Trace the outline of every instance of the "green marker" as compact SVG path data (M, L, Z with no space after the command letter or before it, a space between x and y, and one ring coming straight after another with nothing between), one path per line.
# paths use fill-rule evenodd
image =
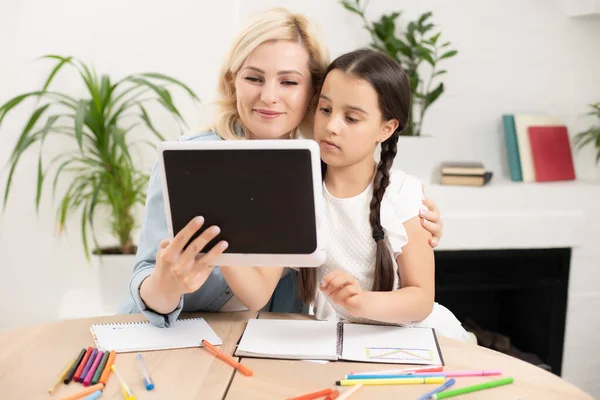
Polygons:
M453 390L446 391L433 395L431 399L444 399L464 394L486 389L488 389L504 385L513 383L514 381L513 377L509 377L488 382L480 384Z
M104 369L110 352L106 350L99 364L91 382L92 385L97 384L99 381L102 373Z

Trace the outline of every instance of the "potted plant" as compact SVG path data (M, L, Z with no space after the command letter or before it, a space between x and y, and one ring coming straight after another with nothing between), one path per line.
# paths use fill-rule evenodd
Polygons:
M63 232L67 220L80 213L81 240L86 257L98 270L101 298L106 309L114 311L125 294L134 261L136 249L132 234L136 224L134 212L136 206L144 204L149 176L132 157L132 150L143 144L156 145L147 138L133 140L130 133L141 123L155 141L164 139L152 122L147 108L150 103L158 104L159 108L176 119L178 123L185 124L180 113L174 104L169 87L180 87L194 100L200 101L194 92L176 79L159 73L145 73L130 75L114 82L108 75L98 76L92 67L75 58L48 54L41 58L56 61L40 90L20 94L0 106L0 128L3 120L12 110L27 99L34 98L37 103L15 145L8 163L10 167L4 194L3 210L7 206L14 172L23 154L28 151L39 151L37 174L35 206L38 211L44 187L52 175L52 199L56 197L57 183L66 180L70 182L56 209L56 220L59 232ZM77 98L65 92L51 90L50 86L59 73L66 71L68 66L85 88L85 95ZM44 158L44 145L52 138L58 136L72 140L73 148L64 151L47 162ZM103 248L97 242L96 227L101 216L109 232L118 246Z
M589 144L592 144L596 149L596 156L595 160L597 165L600 161L600 102L590 105L591 111L587 113L587 115L594 116L598 118L598 124L591 127L587 130L579 133L574 137L574 142L578 151Z
M451 42L444 42L440 39L441 33L431 21L432 12L424 12L416 21L409 21L404 30L399 33L396 24L400 11L382 15L378 21L370 22L365 15L368 1L356 0L341 0L342 5L348 10L361 18L364 27L371 35L371 46L397 60L408 75L411 88L411 108L407 127L402 131L398 147L398 154L397 158L401 166L407 167L407 171L415 174L422 178L429 179L436 166L434 143L431 136L423 137L422 128L427 110L437 101L444 91L444 86L440 76L448 72L441 68L442 61L453 57L457 54L456 50L450 48Z

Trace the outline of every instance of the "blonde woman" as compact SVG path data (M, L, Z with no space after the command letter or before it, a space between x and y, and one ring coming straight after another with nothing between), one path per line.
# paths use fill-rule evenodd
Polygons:
M314 24L304 16L277 7L250 21L239 34L223 65L219 78L219 108L212 131L184 137L180 140L293 139L301 136L312 137L313 103L329 62L328 53ZM171 240L165 239L168 235L159 171L155 164L149 184L144 221L130 287L131 298L120 310L126 313L142 312L154 325L165 327L177 319L180 312L215 311L233 311L257 308L250 297L236 298L235 292L244 285L263 285L261 268L221 268L212 265L212 260L228 248L226 242L219 242L202 257L197 254L220 232L217 226L207 227L201 217L193 220ZM297 272L286 270L273 284L277 286L268 306L272 311L287 312L301 312L307 309L297 294ZM442 225L434 203L428 201L429 210L423 217L424 226L432 233L431 246L435 247L441 236ZM200 229L201 233L183 252L184 245ZM272 287L269 281L264 290L272 292ZM210 188L205 189L210 196Z

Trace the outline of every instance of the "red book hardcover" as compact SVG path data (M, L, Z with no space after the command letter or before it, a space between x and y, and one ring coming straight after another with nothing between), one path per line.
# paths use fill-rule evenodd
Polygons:
M529 126L528 130L535 173L536 181L541 182L571 180L575 180L575 174L570 143L566 126Z

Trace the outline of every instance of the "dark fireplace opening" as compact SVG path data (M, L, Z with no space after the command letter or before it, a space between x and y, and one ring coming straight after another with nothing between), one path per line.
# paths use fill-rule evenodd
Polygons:
M476 334L479 345L503 352L544 368L559 376L561 375L566 314L568 282L571 253L571 248L549 249L453 251L436 251L436 301L450 309L463 324L466 329Z

